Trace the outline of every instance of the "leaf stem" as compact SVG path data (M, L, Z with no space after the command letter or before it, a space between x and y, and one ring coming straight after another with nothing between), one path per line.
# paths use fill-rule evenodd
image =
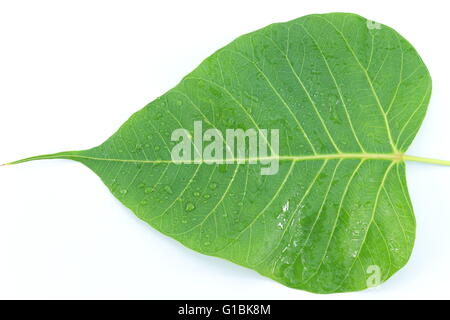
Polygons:
M403 156L403 160L408 161L419 162L431 164L435 164L439 165L450 166L450 161L434 159L420 157L405 155Z

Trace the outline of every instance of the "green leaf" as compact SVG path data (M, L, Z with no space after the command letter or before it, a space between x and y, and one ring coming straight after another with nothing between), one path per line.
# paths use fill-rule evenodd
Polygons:
M404 155L416 134L425 115L431 92L431 79L426 67L414 48L393 29L367 20L355 14L333 13L307 16L284 23L277 23L240 37L209 57L175 87L132 116L114 135L101 145L90 150L32 157L14 163L40 159L64 158L79 161L94 171L121 202L154 228L198 252L222 258L252 269L287 286L319 293L328 293L361 290L385 281L406 264L411 254L415 237L415 219L406 184L404 159L446 164L438 160L428 160ZM261 175L263 157L258 156L256 165L244 157L245 163L173 162L170 154L177 142L171 141L171 133L184 127L194 135L194 121L202 121L203 129L279 129L279 152L271 153L264 160L279 160L279 171L274 175Z

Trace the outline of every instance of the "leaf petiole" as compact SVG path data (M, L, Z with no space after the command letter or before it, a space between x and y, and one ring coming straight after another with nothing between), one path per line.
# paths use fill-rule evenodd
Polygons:
M450 161L435 159L426 158L413 156L405 155L403 157L404 162L405 161L420 162L424 163L441 165L448 166L450 166Z

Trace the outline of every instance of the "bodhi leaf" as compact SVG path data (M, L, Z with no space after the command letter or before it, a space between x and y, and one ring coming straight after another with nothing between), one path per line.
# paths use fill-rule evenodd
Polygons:
M238 38L209 57L175 87L133 115L116 133L100 146L87 150L34 157L15 162L60 158L79 161L94 171L121 202L154 228L198 252L222 258L252 269L287 286L319 293L329 293L361 290L385 281L406 264L411 254L415 237L415 219L406 184L404 160L421 160L404 154L415 136L425 115L431 92L431 79L426 67L414 48L393 29L367 20L355 14L334 13L307 16L284 23L273 24ZM195 121L202 121L203 130L215 128L221 132L231 129L279 129L279 150L268 154L265 160L279 160L278 173L262 175L261 171L268 163L251 163L250 158L225 162L192 161L187 163L172 161L171 152L178 141L172 141L172 133L179 128L186 128L193 136Z

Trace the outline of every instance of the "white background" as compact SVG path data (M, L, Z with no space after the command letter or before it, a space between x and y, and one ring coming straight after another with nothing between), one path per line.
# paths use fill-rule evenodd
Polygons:
M431 72L434 86L430 107L424 123L408 154L446 159L450 159L450 90L448 78L450 68L448 32L449 28L447 1L260 1L21 1L0 1L0 163L38 154L90 148L103 142L133 113L172 87L206 57L238 36L276 22L285 21L311 13L354 12L393 27L409 40L418 50ZM287 288L252 271L222 260L201 255L160 234L138 219L117 201L94 174L77 162L53 160L0 168L0 298L110 298L247 299L450 298L450 168L414 163L407 163L408 184L417 219L417 239L412 257L408 265L382 286L362 292L322 296Z

